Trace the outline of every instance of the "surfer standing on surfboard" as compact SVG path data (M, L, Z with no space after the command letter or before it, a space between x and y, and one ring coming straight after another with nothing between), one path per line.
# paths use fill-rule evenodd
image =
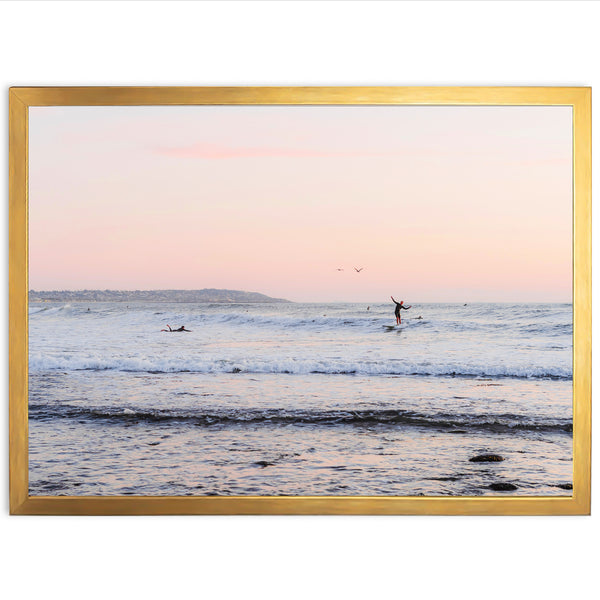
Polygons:
M411 306L406 307L403 300L400 302L395 301L393 297L391 297L392 301L394 302L396 306L395 308L396 324L399 325L401 324L401 318L400 313L401 309L407 310L411 308Z

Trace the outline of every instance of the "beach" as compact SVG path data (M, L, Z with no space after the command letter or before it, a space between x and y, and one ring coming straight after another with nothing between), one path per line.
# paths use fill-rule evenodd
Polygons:
M394 496L569 495L572 482L572 306L568 304L417 304L402 313L403 325L396 328L393 303L329 304L302 303L212 304L152 302L107 302L87 303L31 302L30 307L29 411L30 495L389 495ZM190 332L162 332L168 323L173 328L184 325ZM487 454L501 457L489 462L471 460Z

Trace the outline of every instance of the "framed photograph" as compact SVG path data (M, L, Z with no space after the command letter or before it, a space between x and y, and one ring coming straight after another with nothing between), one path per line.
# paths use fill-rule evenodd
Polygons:
M589 88L434 87L252 88L30 88L10 89L10 512L16 514L589 514L591 422L591 92Z

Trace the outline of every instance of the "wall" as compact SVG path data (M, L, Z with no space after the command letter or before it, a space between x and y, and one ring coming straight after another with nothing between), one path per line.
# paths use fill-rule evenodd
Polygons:
M600 10L595 2L370 2L221 2L150 2L70 3L0 2L2 139L7 140L7 88L11 85L581 85L600 86L598 21ZM593 584L595 575L591 557L592 539L598 539L598 518L490 518L374 517L344 518L256 517L61 518L7 517L7 444L4 440L0 462L2 490L3 587L24 598L130 597L135 598L182 597L382 597L388 594L407 597L564 598L582 594ZM7 239L0 248L7 285ZM1 430L6 441L7 410L1 411ZM7 168L1 170L3 195L7 198ZM7 382L7 360L1 362L2 383ZM7 293L0 300L7 316ZM7 165L7 144L0 151Z

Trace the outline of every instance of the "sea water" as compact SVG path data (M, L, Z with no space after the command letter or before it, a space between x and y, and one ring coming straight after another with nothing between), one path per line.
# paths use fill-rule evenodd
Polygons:
M29 467L30 495L493 495L568 495L572 477L572 305L564 304L413 304L396 328L393 304L313 304L71 303L30 303L29 318ZM472 462L471 457L493 453L505 459L497 462ZM174 328L184 325L190 332L165 332L167 324ZM498 484L510 484L511 490L498 491Z

